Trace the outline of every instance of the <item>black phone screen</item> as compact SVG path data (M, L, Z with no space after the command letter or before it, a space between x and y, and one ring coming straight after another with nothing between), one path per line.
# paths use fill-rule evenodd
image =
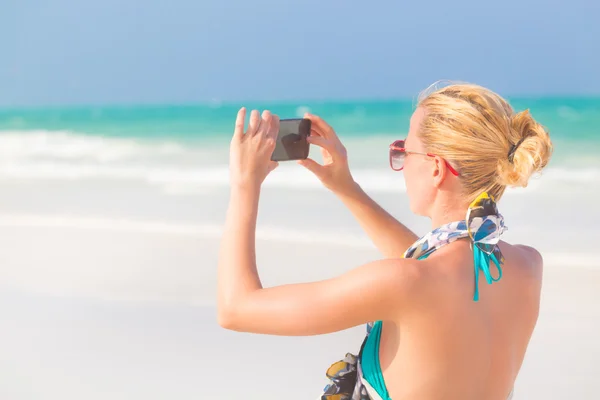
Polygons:
M310 135L311 127L311 120L299 118L297 119L284 119L280 120L280 126L276 146L271 156L271 160L276 161L283 161L305 159L308 157L309 149L309 144L306 139Z

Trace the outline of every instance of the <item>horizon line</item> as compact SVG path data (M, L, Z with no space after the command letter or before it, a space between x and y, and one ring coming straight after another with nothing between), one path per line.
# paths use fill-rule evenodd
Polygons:
M74 109L109 108L122 108L145 107L149 108L164 107L196 107L200 106L215 107L235 107L245 104L259 104L296 105L300 106L312 104L337 104L366 102L373 103L382 102L386 103L403 102L414 102L419 95L411 96L384 96L376 97L372 96L340 97L303 98L291 99L293 98L235 99L220 100L215 98L208 100L172 101L141 101L89 102L72 103L66 102L31 104L0 104L0 111L69 108ZM557 100L561 99L576 100L600 100L600 94L576 94L530 94L508 95L503 96L507 101L534 100Z

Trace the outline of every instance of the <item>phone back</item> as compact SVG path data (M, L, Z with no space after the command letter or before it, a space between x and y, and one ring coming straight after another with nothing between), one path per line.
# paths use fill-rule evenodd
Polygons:
M311 125L310 119L300 119L284 119L280 120L280 127L275 149L271 157L272 161L283 161L305 159L308 157L309 149L309 144L306 138L310 135Z

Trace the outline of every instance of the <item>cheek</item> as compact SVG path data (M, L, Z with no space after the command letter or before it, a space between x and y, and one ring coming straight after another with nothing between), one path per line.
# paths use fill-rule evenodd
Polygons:
M422 191L423 187L423 183L421 179L420 180L417 172L409 169L405 175L405 181L407 193L411 198L417 199Z
M419 189L422 185L422 177L420 177L421 173L419 169L419 165L413 163L409 156L405 161L405 165L404 172L407 191L413 194L419 193Z
M423 170L419 170L419 165L411 165L407 168L405 168L405 180L407 196L409 197L410 207L412 212L418 215L422 215L425 211L423 208L425 201L424 201L428 196L428 188L429 186L426 177Z
M421 202L420 197L420 190L418 186L418 181L415 181L411 175L412 174L405 174L406 194L409 201L409 207L412 213L417 214L415 215L420 215L420 206Z

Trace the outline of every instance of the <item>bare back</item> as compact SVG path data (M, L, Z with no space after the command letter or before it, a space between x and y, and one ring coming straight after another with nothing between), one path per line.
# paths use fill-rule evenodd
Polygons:
M387 387L393 400L414 399L474 399L505 400L511 391L520 368L538 316L542 270L542 259L535 249L523 246L514 246L503 242L499 244L505 257L502 279L489 286L483 278L479 282L480 300L473 301L474 283L473 254L468 241L459 241L440 249L423 262L423 274L417 299L394 321L384 321L380 347L381 366Z

